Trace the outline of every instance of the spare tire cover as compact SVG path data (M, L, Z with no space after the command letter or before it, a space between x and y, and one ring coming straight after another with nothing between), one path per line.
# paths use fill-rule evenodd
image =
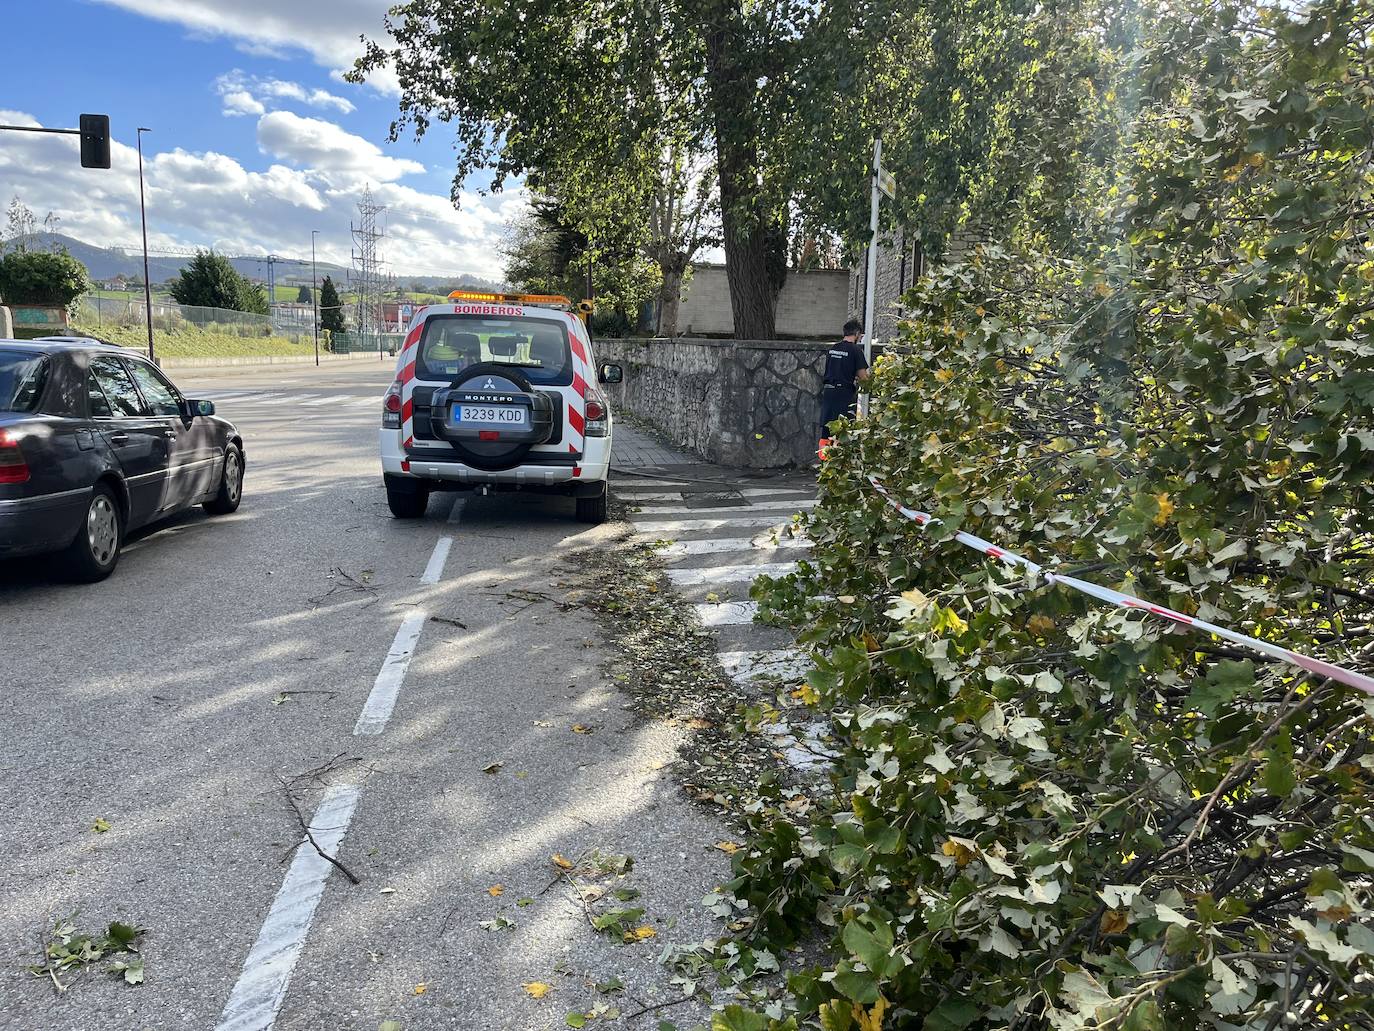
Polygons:
M447 441L467 465L489 471L499 471L519 465L533 446L546 440L551 419L551 404L548 397L534 390L528 379L518 369L490 363L479 363L462 372L451 387L436 391L431 404L432 427L436 437ZM494 403L508 405L511 398L519 398L519 405L529 407L528 422L519 429L498 429L498 439L489 440L473 439L472 435L455 429L448 421L452 403L461 400L479 402L485 396L490 396Z

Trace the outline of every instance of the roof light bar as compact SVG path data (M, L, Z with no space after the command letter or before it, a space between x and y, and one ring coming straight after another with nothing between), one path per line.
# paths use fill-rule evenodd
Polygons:
M468 301L497 304L522 304L572 307L571 301L567 297L560 295L528 294L524 293L504 293L457 290L448 295L450 301Z

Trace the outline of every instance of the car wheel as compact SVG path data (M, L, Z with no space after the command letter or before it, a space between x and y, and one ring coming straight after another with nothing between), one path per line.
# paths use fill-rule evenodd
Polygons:
M604 480L601 485L601 491L594 496L576 498L576 519L581 522L596 525L606 522L608 511L608 490Z
M237 510L241 504L244 469L242 454L237 446L230 444L226 449L221 482L216 496L203 504L204 510L212 514L230 514Z
M103 580L112 573L119 559L123 537L123 521L118 500L111 488L103 484L97 484L94 488L82 525L63 556L67 570L74 580L88 583Z
M386 485L388 507L395 518L402 519L416 519L424 516L429 502L430 492L429 487L418 485L412 488L400 488L389 482Z

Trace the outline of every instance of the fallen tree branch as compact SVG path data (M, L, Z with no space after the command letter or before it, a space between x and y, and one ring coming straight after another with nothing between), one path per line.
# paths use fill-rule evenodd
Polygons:
M302 813L291 789L290 784L285 778L277 776L286 797L307 840L321 858L327 861L341 872L352 884L357 885L361 883L360 879L349 870L341 861L325 852L315 839L307 821Z

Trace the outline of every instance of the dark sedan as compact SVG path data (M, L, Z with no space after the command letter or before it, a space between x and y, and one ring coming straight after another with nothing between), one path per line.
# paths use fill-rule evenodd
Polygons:
M59 552L68 575L83 581L101 580L114 570L127 532L199 504L214 514L232 513L240 505L244 467L243 439L232 423L215 417L213 402L188 399L151 363L133 351L83 338L49 338L35 341L0 340L0 558L43 552Z

